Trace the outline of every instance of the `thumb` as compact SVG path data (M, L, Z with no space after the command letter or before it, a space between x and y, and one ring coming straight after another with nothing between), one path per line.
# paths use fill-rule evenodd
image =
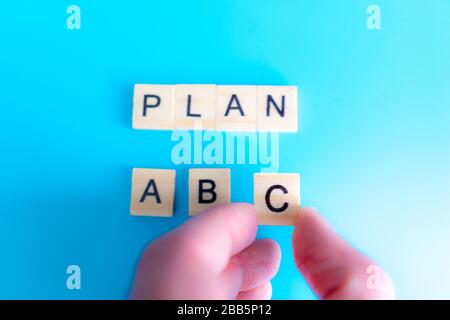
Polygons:
M343 239L338 236L329 223L322 218L311 208L301 209L295 228L293 236L293 247L295 262L299 270L303 275L308 283L319 297L325 299L394 299L394 289L390 278L375 263L355 249Z

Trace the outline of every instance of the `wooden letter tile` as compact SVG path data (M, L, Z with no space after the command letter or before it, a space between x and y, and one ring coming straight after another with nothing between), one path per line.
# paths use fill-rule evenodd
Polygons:
M298 128L297 109L298 109L297 98L297 86L257 86L257 127L258 131L285 132L297 132Z
M254 173L254 204L257 211L260 224L267 225L294 225L300 204L300 175L296 174Z
M154 216L169 217L173 216L173 210L175 186L175 170L150 169L134 168L132 175L131 215L144 216Z
M189 169L189 215L194 215L199 213L212 206L219 204L230 203L230 169Z
M137 84L134 86L133 109L133 116L132 127L135 129L151 129L158 130L160 129L173 130L173 120L174 100L175 86L169 85L155 85Z
M243 85L239 86L227 85L218 85L216 91L216 130L233 131L256 131L256 86L249 86Z
M174 123L174 129L194 130L211 129L215 129L215 99L216 85L175 85L175 92Z

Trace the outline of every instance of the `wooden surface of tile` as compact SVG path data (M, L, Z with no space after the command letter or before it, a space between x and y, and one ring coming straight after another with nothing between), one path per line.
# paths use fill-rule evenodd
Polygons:
M211 169L189 169L189 180L188 184L189 190L189 215L194 215L199 213L214 205L229 203L230 201L230 169Z
M174 112L174 129L181 130L198 130L215 129L215 113L216 85L175 85Z
M216 130L221 131L256 131L256 103L257 99L256 92L256 86L250 86L242 85L238 86L228 85L218 85L216 89Z
M175 191L175 170L152 169L134 168L132 174L132 184L131 207L130 209L131 215L144 216L154 216L169 217L173 216L174 199Z
M280 174L274 173L254 173L254 204L258 214L259 223L263 225L294 225L295 221L298 216L298 209L300 205L300 175L287 173Z
M257 131L278 132L298 132L298 109L297 86L257 86Z
M133 107L132 127L135 129L158 130L172 130L174 121L173 117L174 107L174 100L175 86L171 85L155 85L137 84L134 86Z

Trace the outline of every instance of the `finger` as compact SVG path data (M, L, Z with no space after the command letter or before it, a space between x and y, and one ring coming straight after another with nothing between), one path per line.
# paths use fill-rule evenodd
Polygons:
M196 216L174 231L167 237L170 238L170 243L175 244L175 252L174 256L178 257L180 265L188 261L200 261L199 265L203 266L207 269L217 274L222 272L228 264L230 258L250 245L255 240L257 229L257 222L256 211L252 205L243 203L235 203L231 204L215 206Z
M279 268L281 257L280 247L276 242L270 239L261 239L255 241L253 244L232 258L228 266L224 272L222 278L224 285L228 287L230 291L235 293L235 295L240 291L244 291L256 288L265 283L266 283L275 276Z
M298 268L317 295L325 299L391 299L395 296L393 286L389 277L368 258L353 248L345 241L337 235L333 228L312 209L301 209L295 228L293 236L293 246L295 262ZM374 274L372 270L376 270L379 274Z
M237 295L237 300L270 300L272 296L272 287L270 282L267 282L255 288L248 290L239 292L238 297Z

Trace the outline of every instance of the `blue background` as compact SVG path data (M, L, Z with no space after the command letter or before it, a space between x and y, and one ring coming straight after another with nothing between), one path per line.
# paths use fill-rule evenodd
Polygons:
M366 26L366 10L371 1L355 0L264 1L259 0L207 1L128 1L124 3L74 1L9 1L1 5L0 18L0 298L127 298L138 256L148 242L183 222L187 217L187 166L177 167L176 215L171 219L130 217L129 212L132 167L172 168L170 132L140 131L131 129L132 91L134 83L296 84L300 90L299 133L280 135L281 172L299 172L302 176L302 204L316 206L348 240L379 262L393 276L399 298L450 298L450 1L375 0L382 10L382 31L369 31ZM294 267L290 243L292 227L260 227L259 236L275 238L281 244L283 257L280 272L273 281L273 298L315 298ZM232 201L253 201L252 173L259 170L257 165L232 165ZM82 272L82 290L67 290L65 269L70 264L80 265ZM81 7L81 30L67 30L65 8L74 3Z

